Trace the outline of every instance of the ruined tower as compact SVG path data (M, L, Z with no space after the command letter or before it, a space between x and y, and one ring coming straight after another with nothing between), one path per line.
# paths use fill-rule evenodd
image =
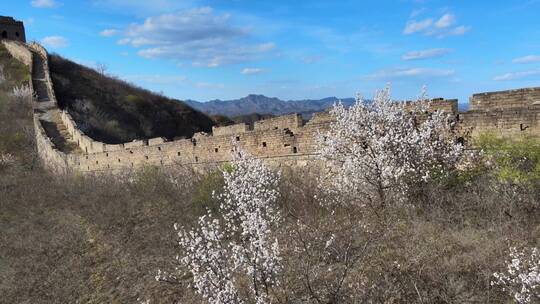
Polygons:
M26 43L26 41L24 25L22 21L18 21L11 17L4 16L0 16L0 39L5 39L14 40Z

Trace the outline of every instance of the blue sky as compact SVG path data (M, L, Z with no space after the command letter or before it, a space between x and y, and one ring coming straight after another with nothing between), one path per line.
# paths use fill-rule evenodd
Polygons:
M376 89L391 83L395 97L401 99L415 98L425 83L432 97L458 98L464 104L472 93L540 85L540 0L508 1L441 1L433 0L323 1L189 0L183 1L161 0L100 0L78 1L56 0L7 0L1 6L0 13L25 21L27 38L41 42L51 51L86 65L105 64L108 73L174 98L201 100L239 98L251 93L289 99L321 98L330 96L349 97L359 93L369 98Z

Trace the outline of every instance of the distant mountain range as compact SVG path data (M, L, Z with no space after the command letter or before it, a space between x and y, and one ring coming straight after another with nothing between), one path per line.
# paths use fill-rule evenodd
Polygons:
M183 101L188 105L198 110L211 115L224 115L230 117L235 117L255 113L262 114L283 115L293 113L297 113L301 114L305 117L310 117L312 113L324 111L340 100L344 105L348 106L354 104L354 98L349 98L339 99L335 97L330 97L317 100L292 100L286 101L273 97L269 97L262 95L256 95L252 94L240 99L228 100L213 100L205 102L200 102L192 100Z
M313 113L328 110L334 103L341 101L346 107L354 104L355 98L345 98L341 99L334 97L329 97L322 99L314 100L310 99L300 100L292 100L286 101L273 97L269 97L262 95L251 94L243 98L231 100L220 100L218 99L205 102L201 102L192 100L183 101L188 105L202 112L212 115L223 115L232 118L256 113L264 115L268 114L276 116L294 113L299 113L305 118L309 118ZM459 111L466 111L468 104L459 104Z

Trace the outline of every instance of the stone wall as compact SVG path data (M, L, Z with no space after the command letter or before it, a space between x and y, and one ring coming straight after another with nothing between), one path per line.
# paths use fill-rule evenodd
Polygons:
M255 156L268 159L280 159L293 158L297 156L308 156L314 153L312 136L316 132L309 127L303 128L297 127L298 134L294 134L287 128L245 131L241 133L220 132L216 135L200 133L190 139L182 139L168 142L161 138L130 142L119 145L109 145L95 141L82 133L76 126L71 116L63 111L61 115L63 123L71 135L85 153L78 156L74 169L83 172L90 172L108 170L124 170L148 165L161 166L168 166L177 164L197 166L230 161L233 145L237 144Z
M269 130L274 129L288 129L295 132L303 125L303 120L300 114L293 114L257 121L254 124L254 130L259 131Z
M441 111L451 114L457 114L458 112L458 101L457 99L453 99L435 98L436 99L431 99L429 102L428 112ZM407 100L405 107L406 110L411 110L413 109L416 102L408 101Z
M477 136L482 133L490 132L500 136L509 137L513 137L517 135L528 135L540 137L540 107L529 107L525 108L521 108L503 109L487 111L470 111L459 114L459 125L463 133L468 134L473 137Z
M61 174L69 172L73 169L76 163L78 163L78 157L75 155L68 155L58 150L46 133L42 125L38 115L34 115L34 123L36 143L38 154L44 166L49 170L56 173Z
M212 131L213 135L217 136L226 135L234 135L244 133L250 130L248 125L244 123L239 123L241 124L236 124L228 126L218 127L213 126Z
M37 43L33 42L33 43L28 44L29 49L34 52L34 56L40 56L42 61L44 73L44 80L47 88L47 92L50 102L50 106L57 107L57 102L54 91L52 79L50 75L50 72L48 64L48 54L45 48L41 45Z
M32 54L28 49L25 44L20 42L8 40L3 40L1 41L4 46L12 56L30 68L32 68Z
M72 164L75 171L86 172L123 171L150 165L157 166L187 165L197 167L207 167L229 161L235 143L251 154L263 159L273 166L292 164L296 166L308 166L315 163L317 158L316 137L327 130L334 118L328 112L316 113L305 124L299 114L289 115L256 122L253 131L245 124L213 128L213 134L197 133L190 139L167 141L162 138L135 141L118 145L108 145L91 139L80 131L71 117L67 112L62 112L63 123L85 153L78 156ZM535 107L510 110L487 111L471 111L464 113L457 113L457 100L433 99L429 111L441 110L455 116L460 131L465 135L475 136L483 132L489 131L504 136L511 136L517 134L527 134L540 136L540 113Z
M487 111L501 109L506 109L535 106L540 106L540 86L535 88L526 88L506 91L490 92L475 94L470 98L469 109L473 111Z

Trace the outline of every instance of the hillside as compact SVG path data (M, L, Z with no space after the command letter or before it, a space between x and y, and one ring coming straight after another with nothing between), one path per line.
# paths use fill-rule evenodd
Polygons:
M536 140L510 141L487 136L481 146L491 165L481 161L469 168L420 183L408 197L390 198L385 208L373 206L362 196L330 193L321 186L321 173L313 168L285 169L276 185L277 200L269 205L280 213L278 220L267 226L280 251L280 285L273 285L275 294L286 300L269 303L508 303L515 297L493 283L495 274L505 270L510 257L508 247L515 247L527 259L530 249L540 246L540 143ZM0 303L209 303L193 287L193 276L174 257L185 258L186 248L178 243L178 232L172 227L178 222L183 231L194 231L209 211L218 216L225 197L222 193L227 182L220 172L198 172L184 166L170 167L147 167L120 175L98 175L68 174L58 177L43 169L38 159L32 122L32 100L30 95L18 96L14 92L29 81L29 70L14 59L0 45L0 232ZM159 270L182 274L167 281L155 281ZM248 189L257 174L236 175ZM238 289L243 295L252 292L247 283ZM200 247L206 252L216 252L212 246ZM235 172L234 167L224 166L225 173ZM250 115L248 119L259 119L259 115ZM530 303L539 303L537 295Z
M113 144L146 138L163 137L170 139L177 137L191 137L194 133L202 131L208 132L214 124L211 118L179 101L168 98L134 86L125 82L100 73L94 70L56 55L50 55L50 69L56 95L60 107L69 111L83 131L96 140Z
M308 118L312 113L324 111L340 100L335 97L330 97L318 100L296 100L284 101L277 98L251 94L243 98L231 100L214 100L205 102L201 102L190 100L184 101L190 106L203 112L213 115L219 114L231 117L251 114L253 113L279 115L283 115L293 113L299 113ZM350 105L355 102L353 98L340 99L346 105Z

